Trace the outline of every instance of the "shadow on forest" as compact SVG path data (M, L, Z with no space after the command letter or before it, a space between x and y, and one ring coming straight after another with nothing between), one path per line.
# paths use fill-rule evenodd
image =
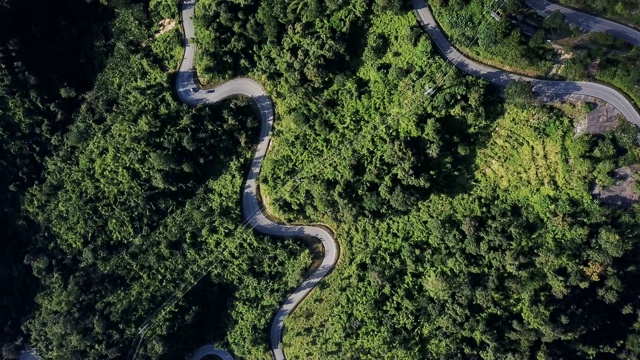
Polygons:
M191 134L193 149L189 150L184 146L179 146L173 152L171 160L177 164L183 164L182 168L176 168L166 172L166 180L169 185L168 189L162 189L150 195L153 202L162 198L169 199L176 204L175 209L181 209L208 181L214 181L230 170L232 163L231 159L241 156L244 151L251 151L248 144L242 145L241 138L250 139L250 144L255 143L259 129L255 124L254 116L247 100L240 97L226 100L216 105L199 106L192 114L188 115L193 123L195 129L208 129L207 133ZM247 160L243 166L243 172L248 167L251 160L247 156ZM184 164L190 164L190 171L184 171Z
M68 93L83 93L92 87L95 78L105 65L105 54L110 50L97 44L106 32L112 14L97 2L90 4L82 1L68 0L53 1L43 0L24 1L10 0L0 3L0 66L6 71L0 96L11 100L11 110L6 109L0 110L2 140L0 160L0 201L3 211L0 215L0 224L2 228L3 252L0 262L0 285L2 289L0 319L3 331L0 337L0 344L4 344L3 353L8 354L15 350L14 343L26 342L21 325L35 305L34 296L38 290L39 284L30 265L25 264L25 258L34 239L38 226L22 213L22 201L25 193L33 184L43 179L43 157L50 155L46 136L66 127L72 118L66 114L75 110L80 101L75 97L65 98L61 93L63 89ZM22 115L15 118L7 118L18 113Z
M58 93L59 89L65 86L69 86L82 93L91 88L97 75L104 67L110 47L100 43L111 37L108 30L109 22L113 16L110 9L96 1L91 2L71 0L61 0L57 1L43 0L21 1L10 1L9 17L0 26L0 43L5 43L13 38L19 42L18 55L29 73L40 79L38 87L53 95Z
M236 290L233 285L216 283L212 281L211 277L207 276L197 283L195 287L189 291L181 301L178 313L173 317L179 321L175 328L169 333L163 342L167 345L168 351L162 355L159 359L181 359L203 344L221 342L225 340L227 327L230 321L230 306Z
M432 194L443 194L454 196L472 191L475 172L475 166L478 152L485 148L491 138L491 132L492 126L504 113L503 99L501 99L499 91L493 91L497 88L488 84L485 90L483 102L481 106L486 110L484 114L486 118L483 127L472 132L466 119L452 116L447 116L439 122L447 147L439 156L432 160L431 168L440 171L433 183ZM468 151L462 151L463 147Z

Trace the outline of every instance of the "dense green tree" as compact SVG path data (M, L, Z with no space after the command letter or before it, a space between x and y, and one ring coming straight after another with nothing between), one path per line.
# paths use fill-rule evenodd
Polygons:
M543 23L543 27L549 29L559 29L562 25L564 22L565 17L564 16L560 11L554 11L544 19Z
M292 241L274 242L243 228L238 196L257 124L248 102L235 100L218 108L191 110L172 97L173 79L165 70L175 68L181 52L178 28L158 35L158 20L177 20L177 1L152 1L149 14L143 5L124 2L101 5L94 1L66 14L67 3L52 4L64 16L47 18L40 33L34 26L14 40L2 31L0 105L3 173L0 179L3 227L6 238L0 274L3 286L0 342L4 357L11 358L25 345L32 344L45 359L125 358L138 329L165 300L197 279L202 269L218 263L201 283L153 321L140 348L139 358L178 358L208 341L226 342L239 355L256 358L265 355L268 316L297 282L310 257ZM41 86L40 60L47 66L69 62L48 76L56 81ZM30 59L37 44L60 47L44 59ZM2 13L3 19L26 11L22 3ZM218 324L235 324L231 326L213 326L201 318L215 315ZM36 20L52 9L46 5L31 14ZM59 43L67 40L74 48L66 53ZM75 53L76 48L91 45L85 52ZM104 47L102 35L113 35ZM66 71L66 65L75 66L75 74ZM42 284L29 276L32 270ZM78 26L65 28L64 21ZM78 81L77 74L90 74Z
M312 11L366 19L366 31L350 35L361 57L344 68L323 67L323 82L309 76L308 66L318 67L316 58L298 55L311 47L309 39L326 30L326 24L296 19L305 11L297 1L289 14L274 1L269 8L257 12L283 45L257 43L248 52L258 54L255 73L275 95L278 119L273 146L262 169L261 192L268 195L270 212L286 221L324 222L333 226L343 250L341 264L327 280L289 319L284 341L288 356L295 358L450 358L476 356L484 358L589 357L613 354L634 358L635 315L637 286L630 263L636 250L637 208L626 214L599 204L589 192L593 183L610 184L612 167L635 161L621 158L621 153L638 153L623 131L604 138L575 137L570 121L561 114L539 106L529 106L534 98L530 83L517 83L507 90L509 101L504 109L479 80L461 77L439 62L426 60L434 51L412 27L414 15L365 9L364 16L345 4L332 8L315 7ZM449 7L453 24L467 24L475 19L464 11L481 11L475 2L432 2L433 6ZM485 31L496 31L522 47L521 35L496 26ZM425 99L423 90L440 84L438 92ZM323 44L330 46L333 40L327 34Z
M530 84L519 82L508 88L505 104L484 81L462 75L445 63L417 23L409 4L397 1L235 1L199 0L196 4L197 71L201 80L215 82L247 74L263 83L273 97L277 113L272 145L259 182L270 213L283 221L327 223L334 229L341 246L341 263L288 320L284 342L289 358L585 358L604 357L637 358L639 297L637 269L639 222L638 207L622 211L601 205L591 194L592 186L611 184L611 169L640 162L636 129L624 122L614 134L575 137L570 120L555 110L528 105L533 96ZM240 192L257 130L256 117L246 99L230 99L213 107L188 108L172 96L173 74L181 53L179 26L160 34L160 25L179 21L175 0L87 2L82 9L94 11L74 31L53 20L51 47L70 39L98 48L63 66L51 84L40 87L42 76L25 58L37 46L21 43L30 31L43 46L37 25L15 40L3 32L0 73L1 145L3 221L10 223L13 254L1 274L17 292L24 290L15 279L27 279L28 270L18 266L24 258L41 283L25 291L21 299L35 298L36 308L28 318L32 303L2 319L14 331L21 322L28 333L22 343L32 342L47 359L125 358L142 324L149 324L140 347L139 358L179 358L206 342L214 342L242 359L268 358L268 328L271 317L288 292L299 283L312 258L298 240L274 240L242 227ZM546 58L530 59L527 41L510 23L488 19L489 1L431 1L446 30L475 50L525 66ZM605 59L602 74L623 81L635 73ZM50 67L78 54L59 50ZM517 15L521 4L509 0L505 15ZM2 345L5 358L14 356L20 348ZM489 46L492 35L501 39L496 47ZM80 80L69 69L90 75ZM20 342L17 331L4 338ZM211 270L192 288L204 269Z
M546 74L552 63L553 53L551 49L536 43L531 43L516 24L526 8L522 1L507 1L499 3L489 0L453 1L434 0L429 2L432 11L452 42L457 48L493 62L507 66L511 69L526 73L541 75ZM496 22L490 15L491 11L496 11L498 7L505 20Z
M15 358L15 354L29 341L20 327L34 307L33 298L39 287L38 281L33 277L31 268L24 263L32 243L34 224L21 210L25 192L42 178L44 160L60 146L61 136L72 121L72 114L81 102L81 94L88 89L103 65L104 55L110 48L103 43L111 16L109 9L93 4L62 1L55 3L44 1L23 2L19 1L0 2L0 166L2 170L0 177L0 222L2 226L3 252L0 261L0 286L4 289L0 296L0 344L4 358Z
M533 91L533 85L529 81L523 80L517 80L512 82L507 86L505 90L505 94L507 101L519 107L524 108L528 107L535 103L537 98Z

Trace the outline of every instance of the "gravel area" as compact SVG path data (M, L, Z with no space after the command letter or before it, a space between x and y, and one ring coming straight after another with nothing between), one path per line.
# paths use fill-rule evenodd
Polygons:
M618 125L622 114L613 106L607 102L594 97L582 95L574 95L564 96L563 100L553 94L544 94L541 98L543 102L562 102L568 98L570 102L579 105L586 103L595 104L595 108L582 116L582 118L575 118L575 129L576 135L586 134L602 134L614 130Z
M637 181L636 177L640 172L640 165L636 164L636 165L627 166L614 170L615 182L613 185L603 188L597 186L592 193L603 202L603 203L617 207L628 208L640 202L640 196L635 189L635 185Z

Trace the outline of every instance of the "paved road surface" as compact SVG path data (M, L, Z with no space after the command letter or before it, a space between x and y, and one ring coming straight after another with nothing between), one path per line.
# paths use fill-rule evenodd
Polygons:
M320 267L309 276L287 299L278 311L271 326L270 335L271 347L276 360L285 359L280 343L283 332L284 320L309 293L334 267L338 258L337 242L327 231L320 228L308 226L288 226L274 223L266 218L261 212L258 201L256 180L260 172L262 161L267 152L274 115L273 104L261 86L251 79L243 78L228 81L215 88L213 92L198 89L194 82L193 63L196 49L191 40L194 36L193 15L195 0L185 0L181 5L181 12L185 36L185 49L176 82L177 93L182 101L192 106L203 104L213 104L232 96L247 96L252 99L260 113L261 127L257 149L243 190L243 213L249 224L259 231L269 235L294 237L311 236L319 239L324 247L324 257ZM617 91L606 86L592 83L535 80L492 68L470 60L454 49L438 26L424 0L413 0L414 7L423 26L445 57L463 71L474 76L479 76L495 84L504 85L517 79L532 81L535 91L562 94L580 94L593 96L611 103L632 123L640 126L640 116L631 104ZM526 0L527 4L545 15L558 9L565 14L567 21L574 23L588 31L602 31L640 46L640 32L616 23L557 6L544 0ZM197 349L191 360L199 360L209 354L218 356L224 360L234 359L228 352L216 349L213 345L207 345ZM38 358L31 354L23 354L24 357Z
M261 118L261 128L258 145L243 192L243 214L255 229L266 234L280 236L311 236L320 239L324 247L324 256L321 266L293 292L278 311L271 328L270 337L272 350L277 360L284 360L284 353L280 346L283 330L284 320L335 265L338 257L336 242L329 233L320 228L304 226L287 226L271 222L262 213L258 204L256 179L260 171L262 161L267 152L274 116L273 105L263 88L253 80L243 78L231 80L215 88L213 94L200 90L194 93L190 90L196 88L193 77L193 60L196 48L190 41L194 34L192 19L194 2L183 2L182 13L186 48L177 79L177 88L180 98L186 103L193 106L203 103L212 104L231 96L242 95L251 97L259 109ZM480 64L466 58L453 47L439 28L424 0L412 0L418 16L427 31L443 54L459 68L469 74L482 77L490 82L500 85L505 85L517 79L529 80L533 83L535 91L559 94L580 94L593 96L609 102L619 110L631 122L640 125L640 116L628 100L617 91L604 85L585 82L570 82L537 80L516 75ZM192 360L197 360L208 353L222 353L231 358L227 353L216 349L211 346L206 346L198 350ZM537 3L541 0L526 0Z
M577 11L560 6L545 0L525 0L526 4L534 9L543 16L547 16L555 11L559 11L565 15L565 21L575 25L584 31L589 32L602 32L607 33L615 37L626 41L636 46L640 46L640 31L613 21L604 19Z
M481 77L494 84L504 86L515 80L520 79L532 82L535 92L542 93L552 93L560 95L578 94L592 96L608 102L618 109L628 121L640 126L640 115L631 103L619 91L604 85L587 82L539 80L517 75L481 64L463 56L460 52L453 47L437 24L429 8L424 0L412 0L419 19L426 31L446 58L461 70L471 75Z
M216 349L213 345L206 345L196 350L191 360L199 360L203 358L207 355L215 355L219 357L223 360L233 360L233 358L228 352Z
M185 0L181 5L181 13L185 36L185 50L176 81L177 93L182 101L192 106L203 104L213 104L232 96L246 96L252 99L260 113L261 127L258 144L243 191L243 213L249 224L257 230L268 235L294 237L311 236L320 240L324 248L324 256L321 264L287 299L278 311L271 326L270 339L272 350L276 360L285 360L284 353L280 345L283 333L284 320L309 293L334 267L338 258L337 242L329 233L321 228L308 226L288 226L272 222L263 215L258 204L256 180L260 172L262 162L267 151L274 118L273 104L263 88L255 81L245 78L230 80L210 91L198 89L194 82L193 62L196 49L191 40L194 36L193 15L195 0ZM532 81L535 91L559 94L580 94L593 96L611 103L632 123L640 126L640 116L634 108L619 92L606 86L587 82L571 82L536 80L516 75L477 63L465 57L454 49L438 26L424 0L413 0L414 7L423 26L445 57L463 71L471 75L479 76L494 84L505 85L517 79ZM622 25L554 5L544 0L526 0L526 3L540 12L547 14L556 10L563 12L569 22L575 23L585 30L606 32L636 45L640 45L640 32ZM218 356L224 360L234 360L228 352L216 349L213 345L207 345L197 349L191 360L199 360L209 354ZM33 354L22 354L37 359Z
M274 111L272 102L263 89L258 83L250 79L242 78L228 81L215 88L213 93L204 90L192 91L196 87L194 83L193 62L196 49L194 44L189 40L194 37L194 29L192 19L195 1L184 1L181 6L181 12L186 40L184 56L178 73L176 86L178 94L182 101L192 106L196 106L200 104L212 104L231 96L247 96L251 98L259 110L261 119L261 125L257 148L251 166L243 191L243 213L249 224L258 231L270 235L278 236L297 237L307 236L319 239L324 247L324 256L321 264L286 300L278 311L271 326L270 335L271 347L276 360L281 360L285 359L280 343L283 333L284 320L309 293L334 267L338 259L338 252L337 243L330 233L321 228L309 226L288 226L272 222L262 214L257 197L257 187L256 180L260 173L262 161L266 154L270 139L270 133L273 127ZM212 345L201 349L213 349Z

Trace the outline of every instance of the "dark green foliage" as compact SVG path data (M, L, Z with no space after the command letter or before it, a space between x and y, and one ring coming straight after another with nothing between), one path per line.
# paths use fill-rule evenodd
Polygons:
M144 6L125 2L102 6L95 2L82 5L87 24L74 11L67 14L79 29L92 28L79 33L48 18L52 25L43 25L50 33L28 32L2 44L0 103L3 174L0 180L3 230L2 285L2 350L5 357L13 357L25 343L35 346L43 357L57 359L125 358L140 325L173 293L196 279L202 270L215 264L204 280L173 307L160 314L147 331L138 358L181 358L206 341L223 342L240 356L259 357L266 353L266 331L271 316L288 291L298 283L302 271L309 263L309 254L289 240L275 242L242 227L239 193L258 125L247 99L229 101L219 107L191 110L172 98L173 77L164 70L176 67L180 41L178 29L158 35L157 21L177 15L177 1L152 1L150 18ZM68 61L77 73L91 74L79 82L64 66L49 77L56 80L39 87L43 75L21 59L33 57L31 47L21 47L28 39L37 42L40 36L77 40L68 45L94 44L99 48L75 59L77 47L65 53L62 47L41 61L50 66ZM104 48L100 41L103 27L113 37ZM98 23L91 11L104 15ZM31 271L40 279L40 284L30 276ZM26 336L18 332L23 322ZM10 9L20 13L22 4ZM63 13L69 4L60 4Z
M545 33L543 30L539 30L534 33L534 34L529 41L529 45L532 47L535 47L544 45L546 38Z
M582 106L582 108L583 112L587 113L591 111L596 108L597 105L594 103L588 102L584 102Z
M575 137L570 120L541 106L530 106L531 84L516 83L507 90L509 101L505 107L484 82L458 74L440 58L406 6L398 1L232 1L200 0L196 6L199 78L216 81L248 73L260 80L274 97L277 114L273 143L259 180L271 211L285 220L329 223L335 230L343 251L340 265L288 321L284 342L288 357L305 359L396 358L588 358L612 356L631 359L639 357L638 208L622 212L602 206L590 195L592 184L609 185L613 168L638 162L637 131L626 123L615 133L597 138ZM9 41L2 50L2 166L4 220L12 224L14 244L19 244L27 233L34 243L15 247L18 261L25 258L41 282L35 311L25 323L31 340L47 357L57 359L124 358L141 324L168 298L212 265L210 274L149 326L138 357L176 359L211 340L245 359L267 358L267 328L274 312L309 264L310 256L297 241L268 239L241 227L240 191L258 126L246 99L232 99L212 108L189 109L172 98L173 77L168 70L177 67L180 37L177 29L158 36L159 20L177 19L176 1L151 1L148 6L109 1L96 27L105 28L110 40L97 58L86 54L87 83L68 81L64 71L50 91L37 86L40 78L19 65L19 43ZM527 43L505 20L480 29L487 3L476 1L440 1L442 11L456 10L448 21L478 29L478 49L489 51L491 36L499 36L508 46L496 48L496 56L526 62ZM28 273L10 261L13 287ZM8 322L14 330L31 308L26 306ZM519 13L518 1L506 2L504 17ZM426 89L437 86L437 92L425 97ZM88 35L103 40L102 30ZM2 349L11 356L17 349Z
M62 135L72 120L72 114L81 101L81 94L87 91L96 75L104 65L104 56L109 47L104 44L112 11L99 5L73 1L9 1L0 3L0 169L0 222L2 229L2 255L0 261L0 317L0 345L4 357L10 358L29 341L21 329L21 325L35 306L33 298L39 286L30 269L24 262L31 245L35 225L21 210L25 191L41 180L44 160L61 144Z
M531 83L527 81L523 80L512 81L506 88L505 91L507 102L511 103L521 108L525 108L531 106L535 102L537 98L533 91L533 87Z
M544 19L543 23L543 27L549 29L558 29L563 25L565 16L560 12L558 11L555 11L549 15Z

